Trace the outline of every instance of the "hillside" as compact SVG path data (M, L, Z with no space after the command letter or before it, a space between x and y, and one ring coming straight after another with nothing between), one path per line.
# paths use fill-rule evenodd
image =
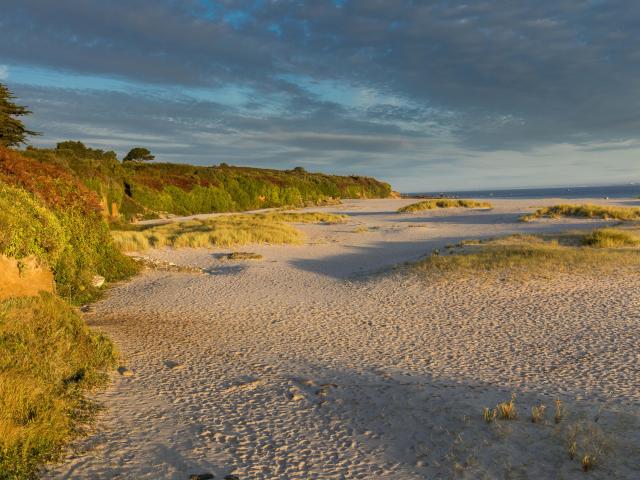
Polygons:
M115 153L86 147L81 142L60 142L55 149L38 149L30 147L23 154L44 163L57 165L81 179L85 186L98 194L104 214L116 219L131 220L137 218L153 218L165 214L186 215L199 213L241 211L272 207L296 207L313 204L321 204L343 198L385 198L391 195L391 185L369 177L355 176L339 176L308 172L299 167L292 170L278 170L228 166L224 164L204 167L182 164L160 163L118 162Z

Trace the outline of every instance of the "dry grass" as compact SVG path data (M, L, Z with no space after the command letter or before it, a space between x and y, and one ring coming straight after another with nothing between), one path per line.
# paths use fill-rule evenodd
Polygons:
M589 420L584 420L575 423L569 428L566 441L568 454L570 459L580 458L581 469L586 472L593 469L605 458L610 450L610 439L597 424Z
M640 265L640 248L614 248L606 245L618 245L622 242L628 246L628 240L618 240L627 236L626 232L621 235L597 231L590 234L580 233L571 233L552 235L516 235L480 242L461 242L456 248L447 250L445 254L432 255L417 263L414 268L431 276L441 276L445 278L490 275L496 278L496 273L515 278L548 278L554 274L571 272L602 273L623 269L636 268Z
M79 428L91 412L91 404L82 398L83 391L106 380L105 369L115 366L115 355L111 343L103 336L89 331L79 314L65 302L51 294L42 294L41 296L8 300L0 303L0 478L32 478L39 464L58 457L64 444L79 432Z
M554 415L554 421L557 425L561 422L565 415L565 409L564 405L560 399L556 399L554 403L555 408Z
M585 245L600 248L611 248L634 247L640 245L640 237L630 231L620 229L608 228L595 230L584 238L583 243Z
M498 418L506 420L515 420L517 417L517 411L515 401L515 393L513 393L509 402L502 402L498 404L496 408L498 416Z
M483 418L486 423L491 423L496 419L497 415L497 409L490 409L485 407L483 410Z
M640 208L603 206L588 204L580 205L563 204L553 206L540 208L533 213L522 216L521 220L527 222L542 218L578 217L587 218L612 219L625 221L640 220Z
M138 230L112 231L114 242L122 251L142 251L152 248L159 248L167 246L177 248L188 247L192 248L203 247L244 245L255 243L284 244L298 244L303 242L304 234L287 223L340 223L345 221L345 216L322 213L297 213L273 212L264 214L226 215L204 220L193 220L182 222L169 223Z
M530 418L532 423L543 423L546 417L546 406L542 404L538 405L531 408L531 416Z
M442 208L492 208L492 204L488 202L480 202L472 200L448 199L431 199L422 201L402 207L397 211L400 213L409 213L418 211Z

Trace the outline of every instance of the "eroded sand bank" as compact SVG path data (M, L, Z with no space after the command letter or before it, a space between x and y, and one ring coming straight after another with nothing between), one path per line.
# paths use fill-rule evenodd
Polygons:
M558 202L551 200L496 201L494 210L444 210L405 215L394 213L406 200L351 201L321 210L350 214L350 222L342 225L303 225L309 241L304 246L252 246L239 249L263 254L263 261L220 261L218 254L230 249L160 250L148 253L157 258L208 269L208 274L147 271L129 283L117 286L86 316L90 324L110 334L134 376L116 376L113 385L97 398L106 406L94 434L80 443L66 462L45 473L48 478L111 478L186 479L192 474L211 472L217 479L233 473L244 479L584 478L578 460L568 459L567 438L573 426L603 447L597 468L588 474L596 478L636 478L640 469L639 407L640 281L638 276L580 279L563 276L551 282L437 282L388 268L462 239L487 237L513 233L589 228L604 222L570 220L518 223L518 215L536 206ZM484 423L481 410L508 399L516 391L519 420ZM533 424L528 420L530 406L540 403L548 405L547 424ZM553 422L553 400L559 396L568 410L559 426ZM632 201L608 202L632 205Z

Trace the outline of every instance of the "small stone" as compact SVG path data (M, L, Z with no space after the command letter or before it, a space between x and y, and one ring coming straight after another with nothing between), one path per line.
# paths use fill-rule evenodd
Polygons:
M224 480L240 480L238 476L231 474L230 475L226 475L224 478Z
M416 462L416 467L421 468L427 466L427 463L425 461L421 460L420 460Z
M291 397L292 401L299 401L304 400L305 396L300 393L296 393Z
M199 474L194 474L190 475L189 480L210 480L215 478L214 474L208 473L203 473Z
M224 437L224 441L227 443L233 443L237 442L237 436L229 435Z
M174 369L180 369L184 367L184 365L178 362L171 360L165 360L164 364L165 364L166 367L173 370Z
M102 276L98 275L94 275L91 281L91 286L97 288L99 288L103 286L105 282L105 278Z
M118 372L124 377L132 377L134 374L134 372L130 369L124 366L122 366L118 368Z

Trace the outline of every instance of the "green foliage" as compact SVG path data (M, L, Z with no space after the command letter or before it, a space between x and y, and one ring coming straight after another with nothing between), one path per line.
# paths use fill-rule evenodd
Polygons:
M27 108L16 104L12 101L14 97L5 84L0 83L0 144L6 147L17 146L26 142L26 135L38 135L38 133L27 129L18 117L24 116L31 113Z
M136 147L131 149L124 158L122 162L130 162L134 161L137 162L150 161L154 160L155 156L151 154L151 153L148 149L141 147Z
M115 281L130 276L137 271L137 264L121 253L114 247L107 224L100 212L96 196L59 167L29 159L11 151L0 149L0 253L18 258L34 255L53 270L58 293L74 302L85 302L98 293L90 286L91 278L96 274L104 276L107 281Z
M38 297L14 299L0 302L0 479L26 479L35 478L39 464L59 458L63 445L78 433L80 424L87 421L94 408L82 396L82 391L106 381L105 369L114 368L116 358L113 346L103 335L89 331L79 314L65 302L51 294L42 294Z
M150 218L164 213L183 215L200 213L246 211L260 208L289 206L294 207L322 204L341 198L373 198L388 197L391 193L390 185L367 177L341 177L308 172L300 168L290 171L237 167L222 164L218 166L204 167L181 164L128 162L118 163L114 153L85 147L81 142L61 142L55 150L28 148L24 154L45 163L59 165L78 178L100 198L104 213L114 219Z
M422 201L402 207L397 211L400 213L409 213L418 211L442 208L492 208L492 204L488 202L480 202L472 200L444 199L431 199Z
M55 214L43 206L31 195L22 189L9 186L0 181L0 253L19 259L34 255L44 265L55 265L58 261L68 239L68 235L64 230Z

